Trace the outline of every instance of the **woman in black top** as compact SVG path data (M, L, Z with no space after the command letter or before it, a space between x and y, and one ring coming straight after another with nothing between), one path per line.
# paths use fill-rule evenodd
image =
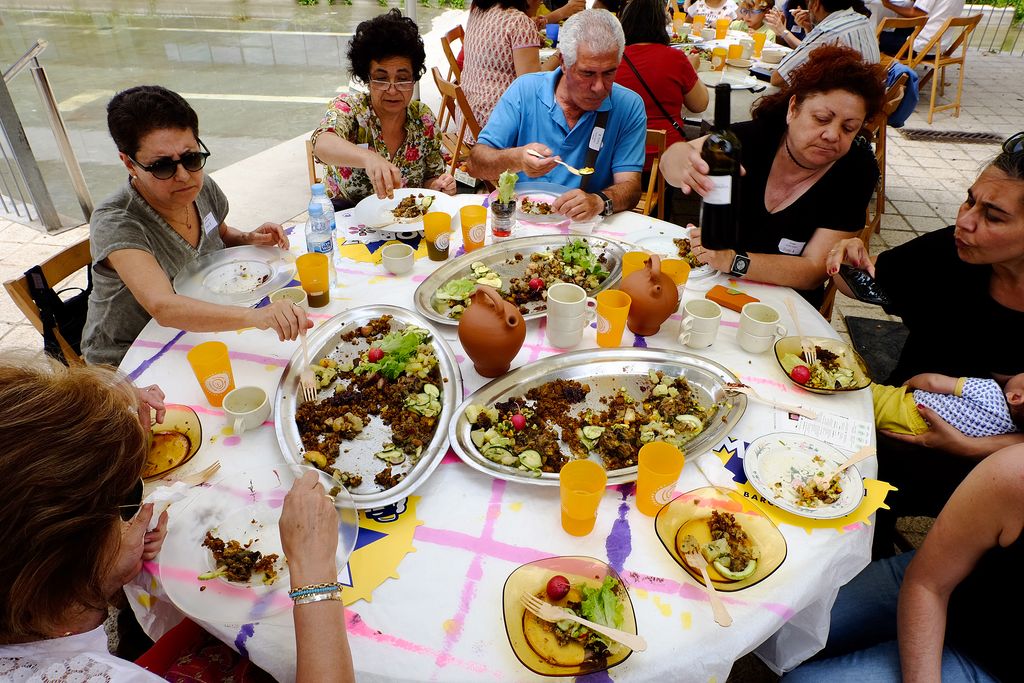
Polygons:
M843 46L824 46L814 51L806 63L793 72L792 84L758 101L751 121L731 126L741 143L741 159L745 174L739 192L739 242L728 249L708 250L701 245L699 228L691 232L691 244L697 259L723 272L796 289L816 307L823 300L826 254L843 238L864 228L865 210L879 174L870 146L860 135L863 125L880 111L884 95L884 69L863 62L858 52ZM708 166L699 155L704 138L672 145L663 157L662 168L666 181L688 193L693 190L704 197L712 188ZM749 257L749 266L743 274L736 268L737 255Z

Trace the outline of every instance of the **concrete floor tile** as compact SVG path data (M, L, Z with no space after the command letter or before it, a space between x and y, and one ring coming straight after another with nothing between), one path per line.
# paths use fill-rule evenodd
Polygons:
M909 231L891 231L886 233L882 236L884 241L890 248L904 244L914 239L918 236L917 233Z
M45 245L32 242L23 244L19 247L14 249L8 254L4 256L4 262L10 265L29 267L43 262L62 250L64 246L58 245Z
M910 231L914 230L904 217L897 214L891 214L887 213L882 215L881 220L882 231L884 232L889 230L896 231Z
M915 216L907 218L915 231L919 233L929 232L946 227L954 222L955 216L950 219L945 219L941 217L932 217Z
M893 203L901 215L906 216L936 216L935 211L927 204L923 202L911 202L896 200Z
M929 158L919 158L919 162L923 168L933 169L948 168L951 163L947 158L941 158L936 156Z
M8 225L0 230L0 242L8 242L22 244L34 241L43 236L44 233L34 229L17 223L9 222Z
M42 337L37 333L35 329L27 323L21 324L11 325L0 339L0 351L14 350L42 351L43 345Z
M961 204L957 203L929 203L929 204L939 217L950 223L954 221L959 211Z
M916 190L934 189L936 190L943 189L945 186L942 179L931 176L926 177L916 178L907 178L908 185Z
M890 187L887 178L886 197L887 201L895 200L908 201L918 201L929 199L922 194L910 188L894 187Z

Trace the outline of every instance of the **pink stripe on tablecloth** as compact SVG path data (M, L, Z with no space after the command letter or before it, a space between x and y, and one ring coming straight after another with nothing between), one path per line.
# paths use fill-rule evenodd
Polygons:
M524 564L536 560L555 556L554 554L530 548L522 547L488 539L482 539L476 536L462 532L431 528L424 526L418 526L413 537L418 540L447 547L456 548L472 552L479 552L490 557L520 564Z
M245 352L229 351L229 356L233 359L258 363L266 365L276 365L282 367L286 366L290 360L286 359ZM171 350L178 352L186 352L192 349L197 344L182 344L174 343L169 345L146 340L137 340L132 347L151 348L160 348L164 351ZM153 357L150 362L158 357L161 353Z

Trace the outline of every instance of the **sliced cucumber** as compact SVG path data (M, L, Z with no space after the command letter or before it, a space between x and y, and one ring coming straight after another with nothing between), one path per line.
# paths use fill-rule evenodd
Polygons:
M483 406L476 404L471 404L466 408L465 414L467 421L471 424L476 424L478 417L484 410Z
M593 425L586 425L582 429L583 436L590 440L595 441L599 439L603 435L605 428L601 426Z
M521 463L528 468L535 470L540 468L542 464L541 454L537 451L532 449L521 452L518 456Z
M391 464L400 464L404 462L406 458L406 454L401 450L393 446L374 454L377 458L381 459Z
M745 567L741 571L737 572L730 570L727 565L721 562L719 558L713 562L713 567L725 578L731 581L738 581L746 578L752 575L756 569L757 561L752 559L748 561Z
M440 395L439 389L435 386L431 384L428 384L423 386L423 392L429 396L436 398Z
M485 437L486 439L484 430L472 430L471 433L471 439L474 444L478 448L482 448L486 442Z

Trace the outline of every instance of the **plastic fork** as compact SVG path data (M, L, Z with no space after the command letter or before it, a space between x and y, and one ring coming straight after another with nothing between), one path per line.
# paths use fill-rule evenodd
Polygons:
M761 395L754 388L747 385L734 383L729 383L724 386L727 393L741 393L749 397L768 405L788 413L794 413L812 419L816 419L817 415L815 411L799 406L778 401Z
M520 598L524 608L543 620L550 622L570 620L580 624L595 632L608 637L628 647L632 650L638 652L646 650L647 644L642 636L602 625L577 616L573 613L563 608L548 603L529 593L523 593Z
M190 475L181 478L180 481L191 486L195 486L205 482L218 472L221 466L220 461L215 461L213 464L204 469Z
M593 173L594 169L587 167L582 169L578 169L568 164L561 160L550 157L546 157L535 150L531 149L527 149L527 153L536 158L546 160L552 160L566 168L571 173L577 176L589 175Z
M684 554L685 561L693 567L700 569L703 579L704 585L704 589L710 601L714 619L720 626L725 627L731 626L733 620L719 596L712 583L707 570L708 564L705 558L701 555L699 551Z
M303 398L307 401L315 401L317 397L317 384L315 376L312 369L309 364L307 342L304 330L300 335L303 352L303 369L300 374L300 384L303 394Z
M785 301L786 306L794 322L796 328L797 334L800 338L802 351L805 359L808 363L809 367L813 367L817 362L815 347L813 341L809 338L803 335L794 303L792 298L787 297Z

